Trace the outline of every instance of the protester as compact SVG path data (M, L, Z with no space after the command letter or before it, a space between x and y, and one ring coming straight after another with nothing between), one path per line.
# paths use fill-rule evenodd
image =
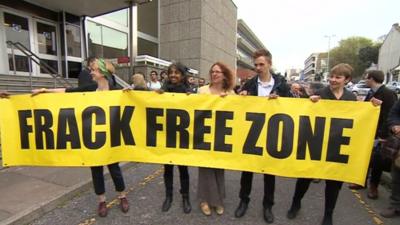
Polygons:
M350 65L342 63L333 67L330 72L329 79L329 86L324 88L319 91L314 95L310 96L310 101L317 102L321 99L339 100L352 101L357 101L356 96L345 88L346 83L351 80L353 69ZM325 192L325 210L322 225L333 225L333 212L336 204L340 189L341 189L343 182L339 181L331 180L325 180L326 185ZM287 213L287 219L294 219L297 215L301 207L301 201L308 189L312 179L304 178L298 178L296 184L295 191L290 209Z
M397 148L397 156L394 157L394 161L392 164L391 172L392 178L392 186L391 184L392 192L390 198L390 206L382 212L380 213L383 217L387 218L400 217L400 154ZM393 134L400 137L400 101L397 101L393 107L390 111L388 117L388 126Z
M95 84L95 80L94 82L91 75L90 67L91 69L92 64L96 61L96 57L89 57L86 61L86 65L84 69L82 70L78 76L78 87L82 87L84 86L91 85Z
M285 77L271 73L272 61L272 55L267 49L261 49L256 51L253 55L254 64L257 75L246 82L241 89L240 95L268 96L272 99L279 97L277 96L287 97L291 96L289 87L286 82ZM274 203L275 177L274 175L264 174L264 189L263 210L264 220L268 223L273 223L274 220L274 216L272 212L272 207ZM240 199L240 203L235 212L235 217L241 217L246 213L250 199L249 197L252 186L253 172L242 172L241 179L241 186L239 195Z
M168 75L166 71L164 70L163 69L160 73L160 81L162 85L167 82L168 79Z
M222 215L224 211L224 207L223 200L225 197L225 190L224 169L216 169L199 167L198 184L198 190L197 192L200 203L200 208L202 212L206 215L211 215L211 207L215 208L215 210L218 215ZM198 93L203 94L213 94L223 96L230 94L234 94L233 87L235 83L235 79L233 74L231 70L224 64L220 62L215 62L211 67L209 73L211 83L198 89Z
M80 87L74 88L65 88L47 89L45 88L32 90L32 94L35 95L42 93L82 92L95 91L101 91L116 90L112 77L115 69L111 63L104 61L104 59L99 58L94 61L90 66L91 75L95 83ZM103 170L103 166L94 166L96 167L91 167L92 179L96 195L98 195L99 202L98 209L98 214L101 218L107 216L108 211L106 202L104 177ZM123 177L122 172L118 163L108 164L107 166L115 186L116 191L118 192L118 196L120 204L120 208L122 212L126 213L129 209L129 204L126 197L125 185Z
M290 91L293 97L297 98L301 98L305 97L306 93L305 95L304 88L298 83L292 83L290 87Z
M377 129L375 135L375 140L376 146L374 147L370 163L371 167L371 175L367 197L371 199L378 199L378 187L380 180L383 171L390 171L391 167L391 161L383 158L381 154L381 145L389 135L389 131L386 120L389 112L392 107L397 100L397 96L395 92L389 89L382 84L385 76L383 72L378 70L371 70L366 72L364 77L366 82L365 82L368 87L371 88L366 97L364 101L369 101L376 105L381 105ZM353 184L349 186L352 189L359 189L363 186Z
M144 76L142 73L137 73L131 76L132 83L132 89L135 90L148 90Z
M160 93L163 91L167 92L182 93L186 93L190 92L190 88L186 82L186 74L188 69L183 65L179 63L172 63L168 68L168 80L164 84L159 92ZM182 196L183 204L183 211L187 214L191 212L191 206L189 196L189 175L187 166L178 165L180 176L180 181L181 187L180 192ZM164 165L164 181L166 192L166 197L163 203L162 207L162 211L165 212L169 210L171 206L173 198L173 171L174 165Z
M192 93L197 93L198 91L198 85L196 84L196 80L194 76L192 75L187 75L186 80L187 78L187 82L189 86L191 94Z
M198 87L201 87L207 84L205 84L205 79L203 78L199 78L198 81Z
M158 75L156 71L151 71L150 76L150 80L147 84L148 89L151 90L159 90L161 87L161 83L162 82L158 81Z

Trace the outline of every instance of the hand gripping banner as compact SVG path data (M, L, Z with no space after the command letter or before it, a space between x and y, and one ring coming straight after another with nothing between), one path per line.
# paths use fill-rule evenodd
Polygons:
M380 108L366 102L335 101L323 100L313 104L309 99L277 98L269 100L265 97L243 96L190 95L170 93L108 91L108 92L44 94L33 97L29 95L12 96L8 99L0 99L0 120L3 166L85 166L104 165L116 162L128 161L218 168L272 174L280 176L331 179L360 184L364 184L372 148Z

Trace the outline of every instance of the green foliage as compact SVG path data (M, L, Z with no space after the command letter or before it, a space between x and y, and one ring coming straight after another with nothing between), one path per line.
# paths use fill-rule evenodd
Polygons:
M337 64L342 63L347 63L351 65L354 69L353 78L359 79L367 68L371 65L371 62L376 63L379 54L379 50L380 44L374 44L372 40L362 37L351 37L340 41L338 46L331 50L330 55L330 68Z

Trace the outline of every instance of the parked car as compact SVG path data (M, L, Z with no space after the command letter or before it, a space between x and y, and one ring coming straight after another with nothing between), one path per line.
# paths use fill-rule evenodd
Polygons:
M352 91L355 95L360 96L366 96L370 89L365 83L358 83L353 86Z
M390 82L385 86L388 88L393 91L394 91L398 94L400 94L400 82L392 82L394 81Z

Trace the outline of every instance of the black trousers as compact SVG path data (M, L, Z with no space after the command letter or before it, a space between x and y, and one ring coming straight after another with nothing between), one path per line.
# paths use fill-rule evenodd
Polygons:
M327 180L325 180L325 214L323 215L332 216L337 200L339 193L340 190L342 186L343 182L339 181ZM300 203L302 199L307 191L312 180L313 179L299 178L298 178L296 183L295 192L293 199L293 203Z
M274 202L275 179L275 175L264 174L264 190L263 207L265 208L269 208L273 206ZM243 171L241 175L241 186L239 196L241 200L247 203L251 200L249 198L251 191L252 187L253 173L251 172L247 172Z
M172 196L173 192L173 171L174 165L164 165L164 182L166 190L166 196ZM187 196L189 193L189 175L187 166L178 166L180 177L180 182L181 186L180 193Z
M371 174L370 179L370 183L376 186L376 187L379 185L380 181L383 171L391 172L392 160L383 158L380 151L380 147L377 148L375 148L372 154L370 165Z
M98 166L94 167L90 167L91 169L92 179L94 187L95 192L98 196L105 193L105 183L104 179L103 166ZM125 190L125 186L123 176L120 168L118 163L113 163L115 164L111 164L107 165L108 168L111 176L114 183L115 189L117 192L121 192Z

